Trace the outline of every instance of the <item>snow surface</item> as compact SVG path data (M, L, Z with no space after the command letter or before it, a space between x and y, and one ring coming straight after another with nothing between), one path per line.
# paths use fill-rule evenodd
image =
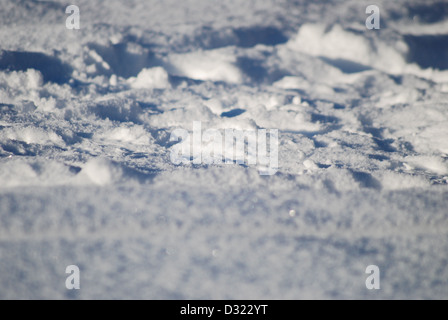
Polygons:
M381 9L381 30L367 30L365 9L371 1L203 0L103 1L71 0L81 11L81 30L66 30L66 1L0 0L0 299L272 299L335 298L398 299L448 299L448 5L446 1L374 1ZM174 165L169 158L174 144L169 137L176 128L192 131L194 121L200 121L204 129L279 129L279 170L274 176L261 176L255 164ZM81 268L81 290L70 291L65 288L65 267L75 264ZM365 268L373 263L381 269L381 290L367 290Z

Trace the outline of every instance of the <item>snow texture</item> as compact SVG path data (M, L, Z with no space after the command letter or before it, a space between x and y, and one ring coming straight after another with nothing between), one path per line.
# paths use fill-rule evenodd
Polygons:
M80 30L66 29L66 1L0 0L0 247L0 299L407 299L447 299L448 295L448 2L441 0L375 1L381 11L381 30L368 30L365 25L367 1L242 0L216 1L197 0L131 1L71 0L80 10ZM275 175L262 177L256 164L174 164L169 157L176 143L169 138L175 129L193 130L193 122L201 122L202 129L279 130L279 168ZM81 269L81 290L65 289L65 268L73 264ZM381 290L366 290L367 265L378 265L381 271Z

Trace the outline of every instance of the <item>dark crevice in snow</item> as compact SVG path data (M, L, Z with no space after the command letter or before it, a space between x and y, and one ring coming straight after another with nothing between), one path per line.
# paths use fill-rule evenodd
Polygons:
M448 2L445 1L435 2L430 2L426 4L409 5L408 10L409 14L413 19L417 19L419 22L428 23L434 23L445 20L448 15Z
M83 132L76 132L78 133L74 133L81 138L86 139L92 139L93 135L93 133Z
M238 116L246 112L246 110L237 108L239 109L234 109L230 111L224 112L221 115L221 117L225 117L230 118Z
M375 154L371 154L367 156L370 158L368 159L372 159L376 160L381 161L389 160L390 158L386 156L382 155Z
M141 108L142 110L149 111L152 113L162 114L164 111L158 108L156 104L150 103L145 102L137 101L137 103Z
M316 139L312 139L312 140L314 144L315 148L324 148L328 146L328 144L326 142L320 141Z
M380 150L387 152L397 152L396 148L392 147L391 144L395 141L391 139L383 139L383 135L382 133L383 129L376 128L372 127L364 127L364 132L369 133L373 136L373 140L377 145Z
M361 187L374 189L381 190L382 187L380 182L376 179L370 174L365 172L356 171L352 171L353 178L359 183Z
M368 66L352 61L344 59L332 59L325 57L319 57L321 60L328 64L337 68L343 72L348 74L361 72L369 70L373 69L372 68Z
M127 78L137 76L142 69L151 67L160 66L161 64L156 58L154 53L145 48L144 48L137 44L131 43L120 43L109 46L109 47L100 45L95 43L90 43L88 47L99 55L107 63L108 67L97 61L97 67L101 73L108 75L114 74L121 77Z
M278 28L271 26L262 26L242 27L233 29L229 28L220 30L216 30L209 26L205 26L198 29L193 39L183 39L184 42L180 48L192 45L198 45L204 49L216 49L228 46L234 46L242 48L251 48L259 44L271 46L286 43L288 38L283 31Z
M66 151L67 149L58 146L50 145L44 145L33 143L27 143L23 141L13 140L6 140L1 146L4 151L9 152L14 155L21 156L30 156L34 157L39 155L41 156L47 153L58 152Z
M434 176L436 177L431 177L429 178L431 185L448 185L448 180L444 177Z
M423 68L431 68L443 70L448 69L448 35L423 35L419 36L413 35L405 35L404 39L410 49L407 58L408 62L412 63L416 63Z
M69 166L69 170L71 173L78 174L80 171L81 173L82 168L74 166Z
M6 109L12 108L15 106L11 104L8 104L0 103L0 111L2 111Z
M264 82L268 75L268 73L266 69L263 65L263 61L261 60L253 59L246 57L239 57L236 64L241 70L244 73L254 82L256 83L260 83Z
M14 140L10 140L3 143L2 148L4 151L9 152L15 155L28 156L35 156L37 155L37 151L36 146L33 146L24 142Z
M72 69L69 65L64 63L57 58L38 52L5 51L2 51L0 55L0 70L15 71L25 71L29 69L34 69L40 71L43 77L44 82L53 82L59 84L67 83L70 79Z
M199 80L193 79L187 77L181 76L171 75L170 73L169 78L170 83L175 89L179 86L186 84L190 86L191 85L196 85L200 84L204 82L203 80Z
M345 106L341 104L335 103L333 104L333 108L338 110L345 109Z
M152 170L148 170L148 167L144 168L144 172L136 168L124 167L123 165L123 174L124 176L135 180L142 184L150 182L156 177L158 173L156 171Z
M148 130L151 134L154 139L156 144L162 147L169 148L174 145L178 143L178 141L170 141L170 132L164 129L156 129L147 127L146 130Z
M269 27L255 26L257 27L235 29L234 32L238 39L237 45L240 47L247 48L256 46L257 44L272 45L270 46L285 43L288 41L288 38L284 35L282 31L274 27Z
M330 116L314 113L312 113L311 116L311 120L312 122L323 123L330 123L334 124L339 122L339 118L338 118L334 116Z

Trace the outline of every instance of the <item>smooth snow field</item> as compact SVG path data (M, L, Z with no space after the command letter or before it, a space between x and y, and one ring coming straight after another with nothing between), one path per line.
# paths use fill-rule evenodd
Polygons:
M448 299L448 2L444 0L345 1L263 0L74 0L68 1L0 0L0 299ZM244 136L240 147L224 143L225 132L252 132L258 140L256 148ZM72 265L79 267L80 290L68 288L66 268ZM368 5L378 6L380 29L367 29ZM377 279L365 270L371 264L379 267ZM79 7L79 30L75 11L65 11L70 4ZM381 288L367 288L370 279Z

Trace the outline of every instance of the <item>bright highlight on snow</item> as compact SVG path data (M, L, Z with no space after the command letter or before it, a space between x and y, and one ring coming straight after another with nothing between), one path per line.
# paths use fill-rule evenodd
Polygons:
M207 164L224 164L259 165L259 171L261 175L274 175L278 169L278 129L273 129L269 130L261 129L257 131L251 130L242 131L244 130L225 129L223 133L217 129L210 128L202 132L202 126L201 122L193 122L193 131L191 136L186 129L175 129L170 136L170 141L181 142L171 147L170 161L175 165L192 163L196 165Z

